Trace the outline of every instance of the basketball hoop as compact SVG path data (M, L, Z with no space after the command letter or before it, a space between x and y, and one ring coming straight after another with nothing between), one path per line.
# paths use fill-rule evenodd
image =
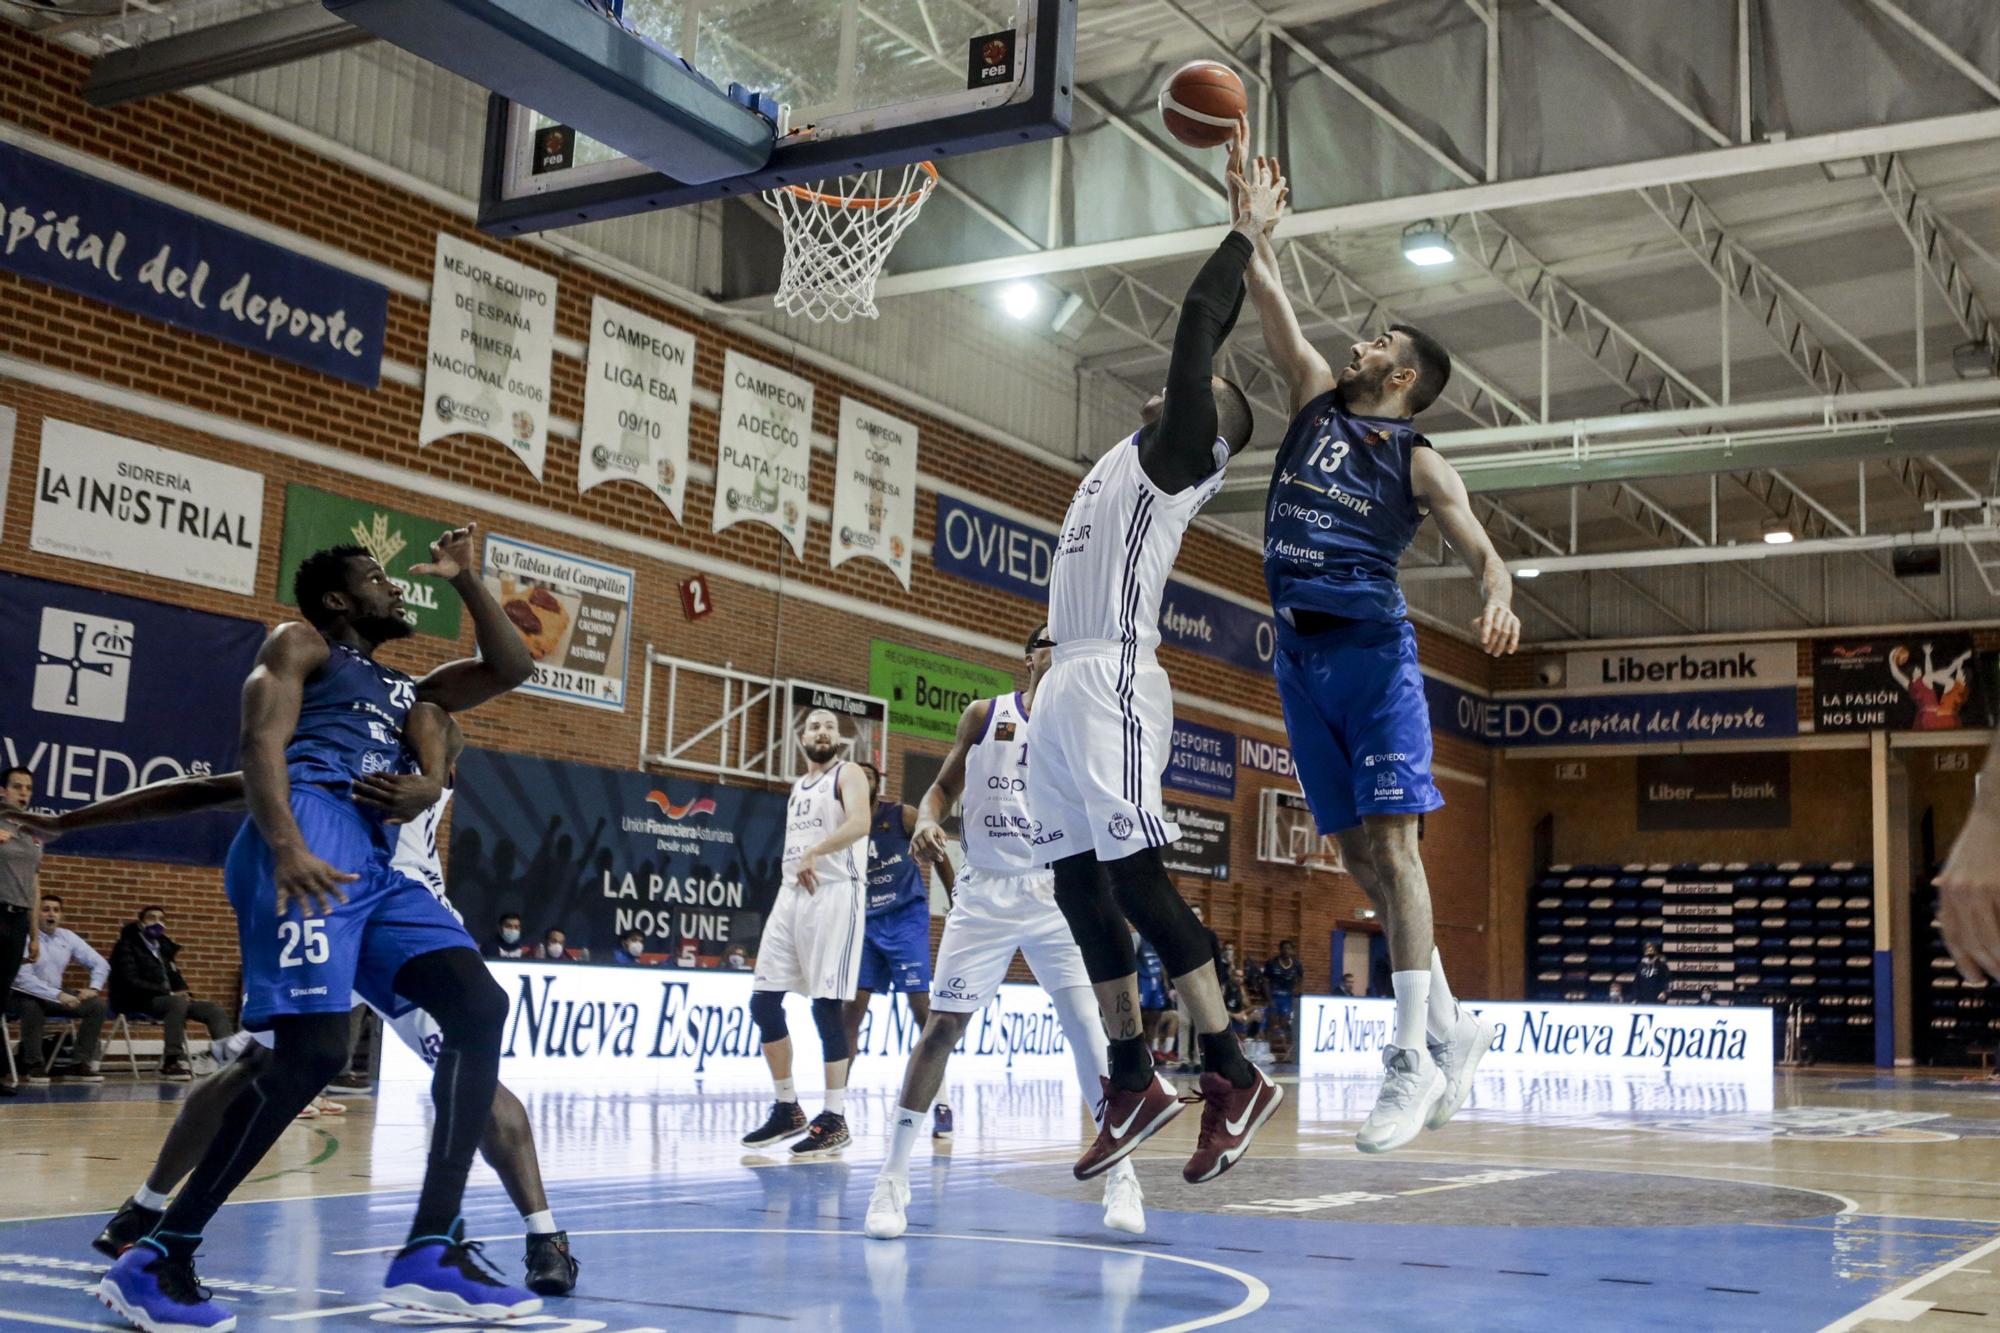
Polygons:
M877 317L874 290L887 256L904 230L913 222L939 181L934 164L925 161L903 167L900 192L884 193L882 168L812 186L791 185L768 191L764 197L780 214L786 245L784 265L774 304L784 311L819 321Z

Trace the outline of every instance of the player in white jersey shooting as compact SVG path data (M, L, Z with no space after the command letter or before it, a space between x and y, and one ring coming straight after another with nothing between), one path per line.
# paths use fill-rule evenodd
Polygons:
M872 811L867 777L860 766L840 759L849 742L841 735L838 717L827 709L815 709L805 717L798 738L808 763L788 796L782 882L759 941L750 1008L777 1093L766 1122L741 1140L745 1147L763 1148L806 1134L790 1151L795 1158L835 1155L851 1141L843 1110L850 1057L842 1007L856 992L864 942L867 842ZM783 999L788 991L808 996L821 1042L826 1080L825 1108L809 1124L797 1099Z
M892 1130L890 1151L872 1193L863 1230L873 1239L893 1239L906 1231L910 1156L943 1079L948 1060L973 1016L994 999L1018 948L1057 1011L1087 1103L1099 1099L1108 1077L1104 1032L1081 954L1054 900L1054 881L1034 847L1026 797L1031 714L1054 647L1043 625L1026 643L1027 689L968 704L959 722L953 746L919 805L911 846L920 861L942 863L947 853L942 821L963 793L962 838L968 868L959 882L936 959L931 1010L909 1062ZM1135 1234L1145 1231L1142 1192L1130 1161L1120 1161L1109 1173L1104 1200L1106 1227Z
M417 775L375 774L355 782L355 799L383 810L400 829L392 865L449 906L437 840L438 828L451 800L463 737L455 719L433 704L418 704L408 714L403 741L417 761ZM113 1260L156 1227L172 1193L195 1167L221 1128L223 1110L244 1091L271 1056L268 1033L243 1032L228 1042L234 1054L217 1072L192 1086L145 1182L104 1226L92 1246ZM579 1266L570 1254L567 1233L556 1228L544 1188L531 1124L520 1099L503 1085L498 1090L479 1152L497 1173L525 1223L527 1286L539 1295L566 1295L574 1288ZM241 773L192 776L156 783L56 815L8 814L8 820L31 825L52 838L87 829L243 808L244 790ZM382 1014L384 1025L429 1065L435 1063L441 1035L437 1022L423 1010L411 1006L398 1015ZM218 1059L227 1058L218 1041Z
M1145 405L1142 428L1104 454L1078 489L1063 522L1050 576L1049 599L1054 662L1041 688L1028 793L1038 852L1052 863L1057 901L1083 954L1110 1038L1106 1098L1099 1137L1074 1167L1077 1178L1089 1178L1114 1166L1182 1109L1177 1090L1156 1072L1142 1031L1136 957L1126 920L1156 948L1189 1012L1206 1068L1199 1087L1204 1108L1198 1146L1182 1172L1190 1183L1212 1179L1234 1165L1282 1098L1281 1090L1246 1060L1231 1026L1206 932L1174 887L1160 855L1179 833L1164 817L1160 792L1172 731L1172 686L1155 659L1162 596L1187 526L1220 486L1227 461L1251 439L1252 417L1242 390L1212 370L1244 300L1243 274L1256 237L1281 209L1282 182L1261 167L1231 180L1246 201L1242 216L1191 284L1177 327L1164 392Z

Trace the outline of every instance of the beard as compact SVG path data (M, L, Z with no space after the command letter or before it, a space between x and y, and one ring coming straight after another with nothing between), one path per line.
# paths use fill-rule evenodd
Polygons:
M1336 392L1338 400L1343 407L1356 402L1371 402L1379 399L1387 379L1395 367L1385 365L1372 370L1365 367L1352 367L1342 371L1337 381Z
M355 616L350 622L354 630L370 643L377 645L411 636L414 632L414 626L400 614L390 613L380 615L368 614Z
M825 764L834 758L839 752L839 743L827 742L818 745L808 744L804 747L808 759L815 764Z

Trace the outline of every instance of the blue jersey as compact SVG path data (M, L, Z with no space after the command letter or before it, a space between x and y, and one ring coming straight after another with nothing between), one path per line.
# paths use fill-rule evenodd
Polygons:
M1397 564L1425 517L1413 496L1410 476L1413 450L1430 446L1405 418L1354 417L1338 404L1336 391L1316 397L1295 417L1279 450L1267 503L1264 564L1268 590L1275 610L1310 610L1353 620L1396 621L1407 616L1406 604L1397 579Z
M290 782L345 787L352 779L374 773L407 771L401 734L416 694L415 682L402 672L380 664L346 644L330 643L329 659L304 685L298 725L285 751Z
M1163 962L1151 944L1142 938L1136 946L1138 976L1142 984L1157 985L1163 987L1166 981L1166 974Z
M908 837L904 829L903 807L899 801L877 802L871 824L868 870L867 916L874 917L926 898L926 892L917 861L911 853Z

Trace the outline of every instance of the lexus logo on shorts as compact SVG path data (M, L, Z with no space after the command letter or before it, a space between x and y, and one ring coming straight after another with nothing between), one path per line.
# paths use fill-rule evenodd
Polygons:
M1108 827L1111 836L1118 840L1123 841L1128 839L1134 831L1134 826L1131 820L1122 813L1113 817Z
M31 707L37 711L118 723L125 722L135 635L133 623L51 607L43 610L31 694Z

